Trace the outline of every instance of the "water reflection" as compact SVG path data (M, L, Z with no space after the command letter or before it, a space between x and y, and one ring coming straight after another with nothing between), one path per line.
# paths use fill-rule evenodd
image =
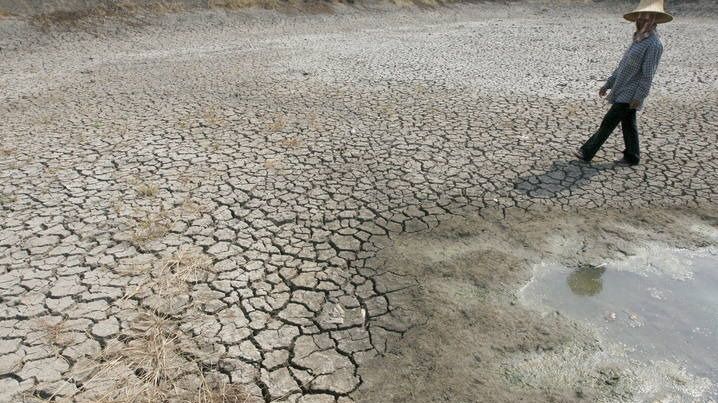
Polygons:
M647 375L656 382L644 384L646 388L635 401L718 402L718 316L718 249L706 248L693 251L688 250L668 249L662 246L648 247L644 252L623 260L610 261L604 266L583 266L572 268L552 263L538 266L533 281L523 289L522 298L527 305L543 307L546 312L558 311L570 319L580 321L598 332L604 341L626 347L623 351L628 357L643 362L635 369L649 368ZM674 396L675 399L666 400L666 396Z
M599 294L603 288L603 282L601 277L605 271L605 267L599 267L588 265L579 268L569 275L566 280L569 287L575 295L584 296L593 296Z

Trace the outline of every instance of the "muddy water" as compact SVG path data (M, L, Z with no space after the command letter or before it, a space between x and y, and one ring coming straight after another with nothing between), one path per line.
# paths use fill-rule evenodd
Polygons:
M546 311L557 311L596 330L604 342L615 344L626 357L650 366L676 364L690 374L703 380L701 390L690 394L678 393L689 401L718 398L718 294L718 250L714 248L694 251L657 248L648 248L644 253L620 261L570 268L555 264L542 264L536 267L534 278L522 292L522 299L527 304Z

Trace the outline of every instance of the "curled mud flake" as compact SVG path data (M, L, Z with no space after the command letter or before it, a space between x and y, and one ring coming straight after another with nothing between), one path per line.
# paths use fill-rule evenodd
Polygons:
M341 304L337 303L327 303L324 308L319 318L324 318L326 323L333 324L342 325L345 321L345 311Z

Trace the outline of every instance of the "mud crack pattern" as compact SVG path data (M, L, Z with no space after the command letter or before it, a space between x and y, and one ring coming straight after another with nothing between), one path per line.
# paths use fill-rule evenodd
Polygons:
M237 386L262 401L349 402L362 381L357 368L385 352L388 344L409 330L411 313L392 303L392 292L384 284L416 285L414 281L382 270L373 258L396 234L431 229L448 216L492 209L521 209L715 205L717 187L718 93L716 89L716 26L698 16L679 20L662 32L666 49L654 89L640 120L643 164L622 170L609 162L620 153L620 134L611 139L592 165L575 162L568 156L597 126L606 108L593 96L625 46L631 31L614 15L587 6L554 10L519 6L469 5L451 9L387 12L346 10L335 15L291 16L262 12L181 14L160 17L139 29L106 23L95 32L38 32L18 19L1 20L0 189L0 401L28 395L90 401L142 382L151 366L141 358L151 342L172 344L165 357L177 388L198 389L206 379ZM595 25L576 32L569 15L589 14Z

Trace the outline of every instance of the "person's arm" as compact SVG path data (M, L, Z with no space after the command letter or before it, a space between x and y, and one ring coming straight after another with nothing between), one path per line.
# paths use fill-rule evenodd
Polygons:
M646 51L641 68L641 72L638 83L638 86L630 104L631 108L635 109L641 106L648 95L650 91L653 79L662 55L662 46L660 45L649 47Z
M601 90L605 92L607 90L612 89L616 79L617 69L616 69L606 81L606 82L601 88Z
M628 52L630 51L630 47L625 51L621 60L610 76L607 79L604 85L600 88L599 95L603 97L606 95L607 91L612 89L615 83L619 69Z
M607 93L608 90L612 88L616 78L616 71L618 70L614 70L614 73L609 77L604 85L600 88L599 92L599 96L601 97L605 97Z

